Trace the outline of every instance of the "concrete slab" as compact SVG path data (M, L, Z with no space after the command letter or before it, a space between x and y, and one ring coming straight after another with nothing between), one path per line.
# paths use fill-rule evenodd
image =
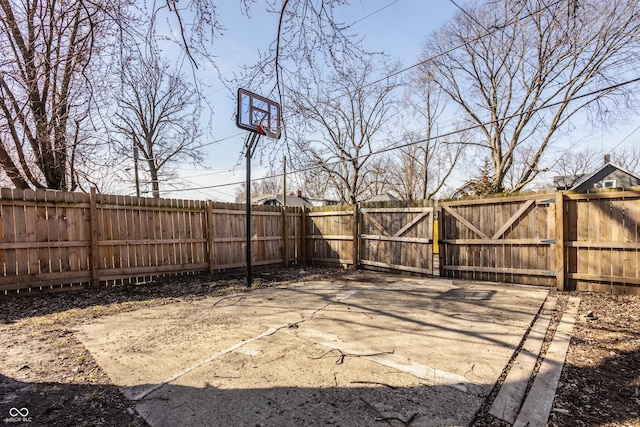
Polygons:
M547 295L545 289L404 277L370 273L356 273L337 280L297 283L284 287L257 290L242 294L146 309L97 320L79 331L80 338L115 384L119 385L127 397L138 401L136 408L152 426L193 425L371 425L380 420L398 423L412 419L412 426L467 425L498 378Z

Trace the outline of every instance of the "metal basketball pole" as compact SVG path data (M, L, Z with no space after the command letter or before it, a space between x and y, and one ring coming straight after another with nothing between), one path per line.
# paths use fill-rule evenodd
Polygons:
M256 133L252 133L247 136L245 144L246 152L246 186L245 190L246 196L246 271L246 277L247 287L251 287L252 281L252 261L251 238L251 158L261 134Z
M236 126L251 132L247 137L245 143L246 155L246 185L245 189L246 197L246 254L247 276L247 287L251 287L252 281L251 218L251 158L262 134L274 139L278 139L282 128L281 121L280 105L276 102L268 99L244 89L238 88L238 101L236 119Z

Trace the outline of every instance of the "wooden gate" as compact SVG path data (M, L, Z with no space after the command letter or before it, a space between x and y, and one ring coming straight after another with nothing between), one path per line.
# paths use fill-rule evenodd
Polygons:
M359 265L392 270L398 270L433 275L433 217L434 209L430 207L413 207L409 208L360 208L360 236Z
M453 201L440 203L441 211L440 224L441 248L441 274L448 277L478 280L556 286L556 199L554 194L534 194L532 195L476 200Z

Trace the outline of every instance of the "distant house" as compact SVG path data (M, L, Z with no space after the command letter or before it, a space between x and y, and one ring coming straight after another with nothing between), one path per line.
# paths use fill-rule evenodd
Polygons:
M624 188L640 186L640 176L624 169L624 168L611 162L609 154L604 156L604 165L595 171L589 174L562 176L557 176L552 179L557 190L562 190L583 191L596 189L611 188Z
M379 194L372 197L366 200L365 203L374 202L387 202L400 201L401 199L397 197L393 194L389 192L384 192L386 193Z
M302 192L299 190L295 193L292 192L286 195L286 205L289 207L310 207L317 206L336 205L340 203L338 201L327 199L306 197L302 196ZM283 206L285 202L285 198L283 193L273 194L258 196L251 199L253 204L260 205L279 206Z
M321 198L303 197L314 206L322 206L339 205L341 201L331 199Z

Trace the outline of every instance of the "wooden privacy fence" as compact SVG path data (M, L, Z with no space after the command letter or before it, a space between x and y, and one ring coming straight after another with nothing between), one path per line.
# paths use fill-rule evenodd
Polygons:
M440 249L441 275L449 277L504 282L555 286L560 290L585 290L640 294L640 203L640 191L608 191L584 194L562 193L537 194L489 199L440 202Z
M411 272L429 275L433 274L433 232L434 208L426 206L421 207L386 207L370 208L364 207L359 210L360 215L359 219L360 227L358 259L361 266L379 268L391 270Z
M436 210L429 206L341 206L308 209L260 207L252 208L252 261L254 265L306 263L441 275L454 278L555 286L561 290L589 290L640 294L640 191L608 191L585 194L551 193L484 199L441 202ZM201 201L141 198L65 192L1 189L0 194L0 295L6 295L52 291L90 285L140 282L154 276L245 267L245 206ZM439 253L434 255L434 234L438 231ZM439 216L439 229L434 231L434 219Z
M305 242L306 255L309 262L322 265L340 265L344 267L357 266L353 260L357 260L357 237L356 208L343 206L313 208L306 213Z
M318 264L333 265L340 265L344 267L369 268L425 274L433 274L433 230L434 208L429 206L406 207L402 206L390 207L362 207L358 206L350 206L315 208L306 213L306 233L304 238L306 242L306 252L309 256L308 261Z
M440 241L441 268L443 276L480 280L517 283L552 285L556 285L556 234L555 207L556 197L552 194L539 194L504 198L454 201L440 203L441 213L439 220L441 228Z
M246 265L244 245L246 238L244 206L200 201L143 198L38 190L21 190L1 189L0 194L0 295L52 291L80 286L143 281L153 276L229 269ZM254 265L297 262L302 250L303 212L293 207L286 212L274 207L255 207L252 213L252 252Z
M563 208L558 214L558 238L562 243L562 255L558 260L558 265L565 268L559 270L567 289L587 290L601 292L628 293L640 294L640 222L640 191L615 191L611 192L562 195Z

